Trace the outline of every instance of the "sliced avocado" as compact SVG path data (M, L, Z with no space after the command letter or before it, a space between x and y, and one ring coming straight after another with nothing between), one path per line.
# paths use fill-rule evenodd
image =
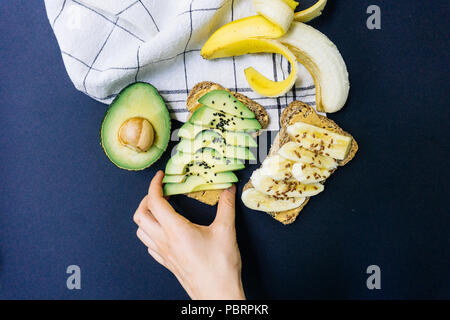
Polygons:
M248 148L229 145L226 144L224 138L218 133L211 130L206 130L208 131L203 131L199 134L198 134L194 140L190 140L182 138L180 142L177 146L177 150L180 151L193 154L199 150L203 148L211 148L217 151L221 155L228 158L233 158L245 160L255 160L255 156L253 154Z
M188 174L189 173L196 174L202 172L206 175L210 171L214 173L221 172L239 170L245 167L241 161L235 159L231 159L223 157L216 151L213 149L205 148L194 154L187 153L178 151L175 155L171 157L167 163L165 170L165 174L172 175Z
M238 117L249 118L255 118L255 114L245 105L241 102L229 92L224 90L213 90L201 97L198 101L200 103L216 110L224 112Z
M171 175L165 174L165 175L162 182L165 183L180 183L184 182L187 176L185 174L175 175Z
M230 188L232 185L232 183L223 183L219 184L206 184L200 185L196 187L191 191L193 192L201 191L214 190L218 190Z
M195 137L205 131L213 131L220 134L225 140L226 144L230 145L246 147L257 147L257 143L253 137L249 134L244 132L224 131L213 129L207 128L187 122L181 126L178 132L179 137L191 140L195 139Z
M210 108L206 106L202 106L193 113L189 120L193 124L199 125L210 128L216 129L222 131L228 130L229 131L255 131L261 129L261 124L255 119L251 119L240 117L233 116L217 110Z
M218 130L215 131L219 132L223 137L228 145L232 145L237 146L253 148L251 147L257 147L258 145L256 141L250 134L243 132L226 131L222 132Z
M205 175L204 171L200 171L196 174L191 170L189 173L181 175L165 175L162 183L181 183L185 181L187 177L192 176L197 176L201 177L205 179L207 183L231 183L239 181L237 177L232 171L221 172L215 173L209 170Z
M163 192L165 196L180 194L184 194L197 191L224 189L231 187L232 184L227 182L218 182L210 183L204 178L197 176L190 176L182 183L166 183L163 187ZM227 179L221 179L225 181Z
M101 140L101 144L105 153L112 162L120 168L130 170L141 170L146 168L158 160L167 147L169 141L171 125L169 113L163 100L156 89L151 84L140 82L136 82L123 89L111 104L103 120L100 132Z

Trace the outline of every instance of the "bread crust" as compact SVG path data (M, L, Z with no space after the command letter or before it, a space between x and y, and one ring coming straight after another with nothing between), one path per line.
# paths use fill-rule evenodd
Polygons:
M197 100L208 92L215 90L226 90L232 94L240 101L248 107L251 111L255 113L256 118L260 123L263 129L267 128L269 121L269 116L264 107L242 94L228 90L217 83L205 81L197 84L191 89L187 99L187 109L190 113L190 117L196 109L197 110L201 105ZM210 190L206 191L199 191L186 194L186 196L197 200L201 202L212 206L216 205L219 200L222 190Z
M353 159L358 149L358 145L353 136L341 128L332 120L324 116L317 114L312 107L300 101L294 101L285 108L281 114L280 119L280 126L281 128L274 141L269 152L268 156L274 155L281 147L281 146L290 141L289 135L287 133L287 127L292 124L299 121L307 123L315 126L320 127L339 134L351 137L352 140L350 149L345 159L338 161L338 166L343 166ZM294 222L303 208L304 208L309 201L310 197L307 197L300 207L286 211L276 212L268 212L273 218L286 225ZM250 181L245 185L243 190L254 187Z

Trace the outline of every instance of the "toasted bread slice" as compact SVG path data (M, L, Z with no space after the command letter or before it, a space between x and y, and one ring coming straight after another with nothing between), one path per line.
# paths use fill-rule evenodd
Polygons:
M255 113L256 118L260 123L263 129L267 128L269 121L269 116L264 107L244 95L236 92L232 92L216 83L210 82L200 82L192 88L187 99L187 108L191 115L201 105L197 100L208 92L215 90L226 90L232 94L240 101L246 105L249 109ZM186 194L189 197L209 205L215 205L218 201L222 190L210 190L206 191L199 191Z
M296 122L303 122L343 135L348 136L352 138L351 146L346 158L337 162L339 166L343 166L353 159L358 149L357 141L348 133L342 129L332 120L324 116L317 114L313 108L303 102L295 101L285 108L282 113L280 119L280 131L276 137L269 152L269 156L274 154L279 150L281 146L290 141L290 139L287 133L287 127ZM309 197L300 207L286 211L276 212L267 212L275 219L286 225L294 222L301 211L309 201ZM250 181L244 186L244 190L254 187Z

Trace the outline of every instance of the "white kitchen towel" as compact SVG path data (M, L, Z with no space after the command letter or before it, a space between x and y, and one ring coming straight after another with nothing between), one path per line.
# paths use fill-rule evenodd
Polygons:
M244 94L258 102L266 108L270 116L269 130L279 130L279 115L285 106L296 99L315 105L315 89L313 79L305 68L300 65L299 78L293 89L282 97L270 98L260 96L249 87L244 75L244 68L252 66L273 80L282 80L290 73L290 65L283 56L272 54L256 54L212 60L204 60L200 55L200 49L211 34L221 26L231 21L255 14L250 0L45 0L47 14L59 45L67 72L76 88L93 98L104 103L110 103L122 88L135 81L149 82L157 88L167 103L172 118L183 122L187 120L186 101L189 90L197 83L203 81L212 81L230 89Z

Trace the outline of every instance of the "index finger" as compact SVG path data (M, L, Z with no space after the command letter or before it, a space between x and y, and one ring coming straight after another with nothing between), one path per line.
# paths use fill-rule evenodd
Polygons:
M163 196L162 182L164 174L160 169L156 174L152 180L149 187L148 196L148 206L153 214L154 216L163 227L170 224L179 223L187 220L177 213L169 203Z

